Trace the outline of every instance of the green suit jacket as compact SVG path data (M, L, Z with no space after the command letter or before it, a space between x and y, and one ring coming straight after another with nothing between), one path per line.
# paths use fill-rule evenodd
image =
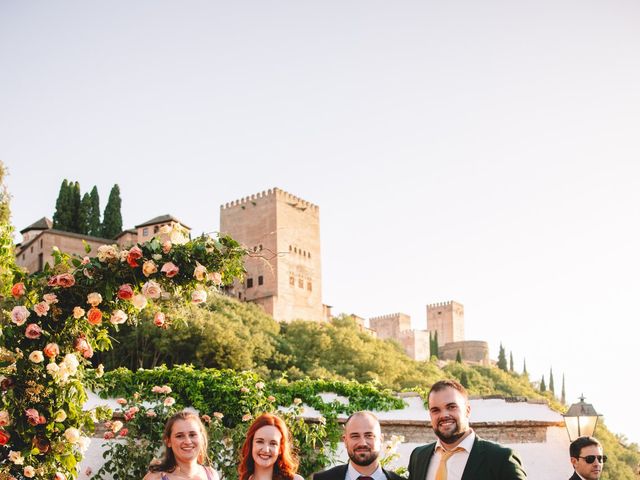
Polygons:
M493 442L481 439L476 435L469 457L462 476L462 480L519 480L527 478L520 459L513 450ZM435 442L415 448L411 455L408 468L409 472L409 480L425 480L429 463L434 452L436 443Z

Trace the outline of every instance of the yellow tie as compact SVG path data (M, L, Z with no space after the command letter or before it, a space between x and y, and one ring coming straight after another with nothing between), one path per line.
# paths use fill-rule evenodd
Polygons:
M465 451L465 449L461 447L456 447L454 450L448 451L442 448L440 448L441 455L440 460L436 474L435 480L447 480L447 468L446 464L449 458L456 453L461 451Z

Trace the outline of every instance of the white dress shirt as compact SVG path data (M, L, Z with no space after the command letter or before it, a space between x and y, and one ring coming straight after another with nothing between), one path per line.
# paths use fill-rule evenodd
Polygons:
M455 448L462 448L464 451L457 452L450 457L447 462L447 480L461 480L467 462L476 436L474 430ZM432 456L427 471L426 480L435 480L436 474L442 455L441 451L443 445L438 438L436 444L434 453Z
M359 476L363 475L356 470L353 465L351 461L348 464L347 474L346 472L345 480L357 480ZM375 480L388 480L380 465L379 464L377 468L371 475L367 475L371 477Z

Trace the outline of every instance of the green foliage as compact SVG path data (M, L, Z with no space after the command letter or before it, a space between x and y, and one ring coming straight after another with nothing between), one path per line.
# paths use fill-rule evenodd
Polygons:
M78 213L78 233L82 234L87 235L89 230L88 220L91 207L91 199L89 194L85 192L80 203L80 207Z
M503 346L501 342L500 344L499 353L497 366L501 369L501 370L506 371L508 370L507 361L504 347Z
M564 405L566 405L566 401L565 382L565 376L563 372L562 380L561 397L561 403Z
M547 389L544 376L543 374L540 384L540 392L544 392L543 393L547 391Z
M0 161L0 301L4 297L9 295L13 280L15 275L19 270L15 262L14 246L13 239L13 228L10 222L10 195L4 184L4 179L6 172L4 165ZM0 308L0 318L4 315Z
M526 363L526 359L527 358L523 359L523 375L529 376L528 375Z
M105 238L115 238L122 230L121 200L119 187L116 183L112 188L110 192L106 206L104 211L102 227L102 236Z
M431 331L429 335L430 341L430 356L432 357L439 358L439 354L438 333L436 330L432 335Z
M98 191L95 185L90 192L90 206L87 210L87 231L88 235L94 236L98 237L101 236L101 224L100 217L101 217L99 196Z
M71 222L71 227L70 231L77 233L83 233L85 226L83 225L83 221L81 209L81 196L80 185L77 181L69 185L70 190L71 208L71 213L72 217Z
M72 195L72 188L67 179L64 179L61 184L56 202L55 211L53 217L53 228L65 231L72 231L73 218Z
M458 363L462 363L462 357L461 352L459 349L456 354L456 359L454 360Z
M165 385L170 387L172 396L177 403L170 413L156 397L153 407L156 414L151 420L139 405L140 412L125 423L127 442L122 446L112 442L107 451L108 464L99 472L99 479L107 472L117 472L120 478L140 478L161 443L161 426L174 409L190 406L205 414L210 438L210 455L219 471L228 479L236 479L237 454L251 419L264 412L273 412L279 407L284 407L280 411L292 432L300 454L302 475L308 475L325 467L330 460L342 431L337 420L338 415L365 409L385 410L403 407L403 402L388 391L379 389L376 385L353 382L333 382L307 379L296 382L288 382L283 379L264 383L256 373L211 369L198 369L188 366L179 366L169 370L164 366L151 370L138 370L134 372L124 369L108 372L100 381L103 396L120 396L136 399L137 405L144 400L154 400L149 394L154 386ZM299 416L302 402L318 410L323 416L320 423L306 422ZM348 405L337 401L324 402L319 394L324 392L334 392L349 399ZM140 437L145 439L143 445L138 441ZM151 422L158 426L150 427Z
M514 367L514 363L513 354L514 353L510 352L509 369L510 372L514 372L515 371Z
M553 375L553 371L551 367L550 369L549 382L549 386L548 386L550 393L551 391L554 395L555 393L554 380Z

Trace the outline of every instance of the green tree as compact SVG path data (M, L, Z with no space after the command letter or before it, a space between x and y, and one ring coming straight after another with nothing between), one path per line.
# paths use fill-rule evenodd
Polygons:
M104 211L102 227L102 236L105 238L113 238L122 231L121 199L119 186L116 183L112 188Z
M10 196L4 182L6 171L4 164L0 161L0 300L4 297L8 296L13 283L15 273L18 269L15 262L13 235L13 228L10 222ZM0 317L2 317L2 309L0 309Z
M460 378L460 382L462 385L464 387L468 389L470 387L469 378L467 373L465 369L461 374Z
M565 376L563 372L562 379L561 400L561 404L566 405L566 401L565 382Z
M55 211L53 217L53 228L65 231L71 231L72 225L72 217L73 213L72 206L72 188L67 179L64 179L61 184L56 202Z
M430 332L430 356L433 357L439 358L439 349L438 334L437 329L434 333L433 331L433 337Z
M91 199L88 193L85 193L82 197L82 199L80 203L80 207L78 213L78 223L79 231L76 233L88 234L89 228L88 220L91 208Z
M94 236L98 237L101 236L101 220L100 203L98 191L96 186L93 187L90 193L90 198L91 202L87 214L88 235Z
M70 195L71 205L71 218L70 231L76 233L83 233L84 227L82 224L83 220L81 217L81 194L80 185L77 181L69 184Z
M462 357L461 352L459 349L456 354L456 360L454 360L458 363L462 363Z
M543 374L540 384L540 389L539 387L540 392L545 393L547 389L544 377L544 375Z
M510 372L514 372L514 363L513 354L511 350L510 353L509 370Z
M507 362L505 350L501 342L500 345L497 367L504 371L508 371L508 367Z
M552 367L550 368L549 383L549 389L554 395L555 393L554 381Z
M528 376L527 368L526 363L526 359L527 358L523 359L523 374L524 376Z

